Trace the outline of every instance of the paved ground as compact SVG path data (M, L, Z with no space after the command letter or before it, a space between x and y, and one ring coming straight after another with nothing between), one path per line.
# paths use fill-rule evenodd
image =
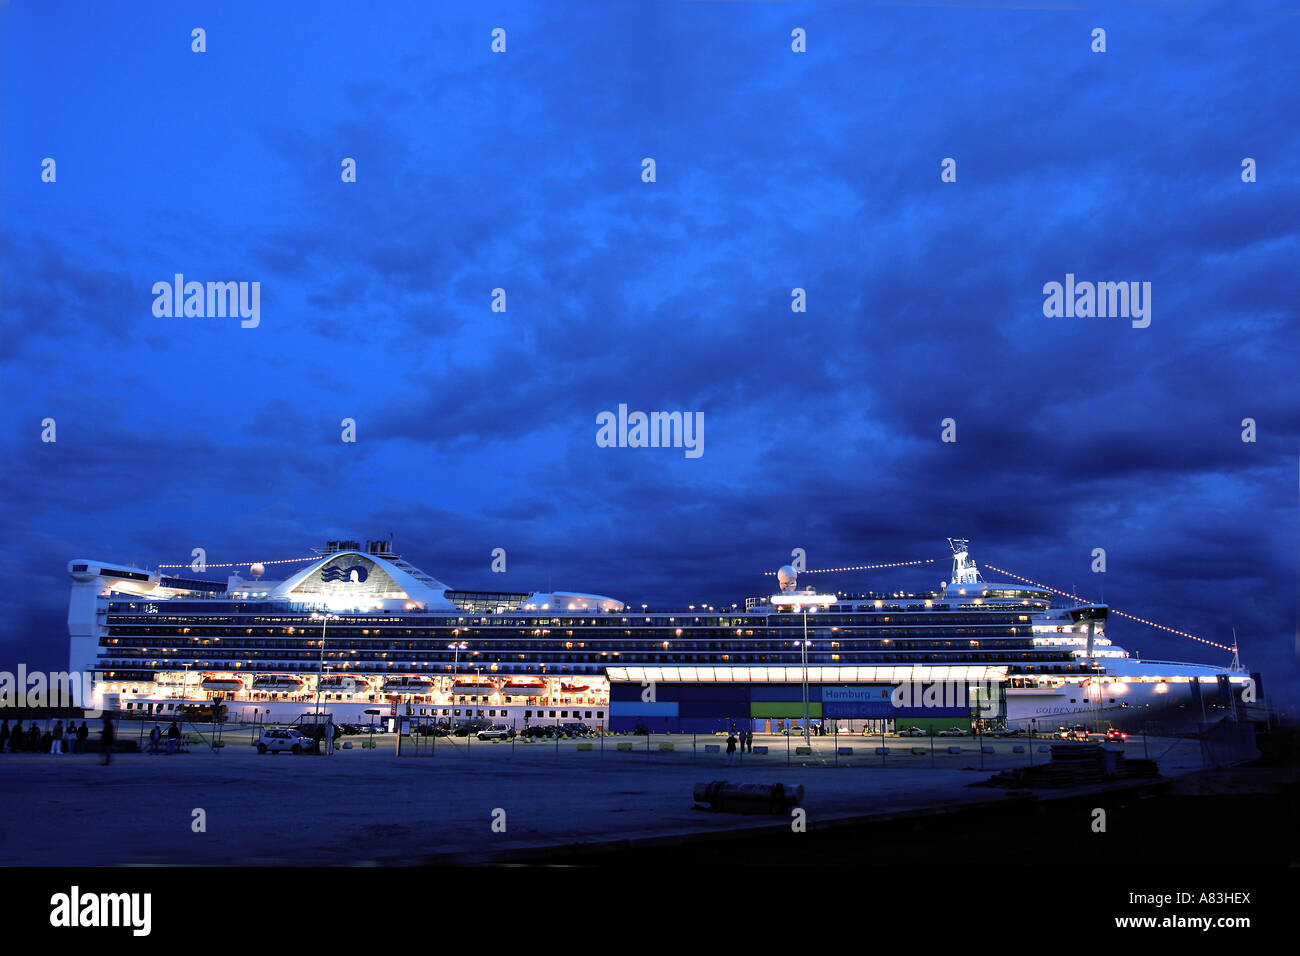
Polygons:
M733 769L703 747L719 740L700 737L693 752L690 736L616 737L592 740L516 744L440 739L434 755L396 756L393 736L380 736L375 749L339 750L333 757L255 754L247 732L227 731L221 753L198 747L184 756L120 755L106 768L97 756L0 755L0 865L220 864L338 864L483 859L501 851L583 842L643 838L771 825L771 818L716 814L691 808L693 783L723 778L738 782L803 784L810 822L879 812L1007 799L1001 791L965 787L1003 767L1027 764L1031 754L1012 753L1019 740L984 741L997 752L981 755L970 738L936 742L933 770L927 741L888 739L884 767L874 751L880 740L839 739L856 753L836 758L833 739L814 740L814 756L799 756L778 736L755 738L772 749L767 756L745 755ZM1148 750L1166 776L1200 768L1197 744L1151 739ZM194 833L191 824L196 807L206 812L206 833ZM492 829L504 810L505 833ZM911 755L912 746L926 746L925 755ZM618 743L632 743L635 751L618 751ZM1142 756L1141 741L1128 752ZM1033 751L1035 763L1049 758Z

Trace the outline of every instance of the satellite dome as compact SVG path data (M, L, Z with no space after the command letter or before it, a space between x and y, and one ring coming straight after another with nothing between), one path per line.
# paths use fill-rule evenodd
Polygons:
M253 563L249 568L252 578L256 580L261 578L265 572L265 566L261 562L257 563Z
M777 573L778 581L782 591L786 591L791 590L795 587L797 579L797 573L791 565L785 565L779 569Z

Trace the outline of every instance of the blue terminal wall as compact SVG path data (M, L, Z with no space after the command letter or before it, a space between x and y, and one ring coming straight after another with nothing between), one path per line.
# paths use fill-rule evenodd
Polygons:
M715 733L754 719L803 719L802 684L688 683L655 682L652 701L642 700L648 689L638 682L611 682L609 729L614 732L629 732L640 726L653 733ZM890 698L892 685L829 685L810 683L808 689L810 719L867 719L923 717L967 718L971 707L894 707Z

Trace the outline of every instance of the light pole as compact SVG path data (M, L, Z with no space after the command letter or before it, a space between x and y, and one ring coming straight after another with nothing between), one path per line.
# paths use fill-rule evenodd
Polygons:
M801 643L802 677L803 705L804 716L803 717L805 745L810 747L810 730L809 726L810 718L807 655L807 649L809 645L808 634L808 615L813 609L810 605L803 605L803 639Z
M320 715L322 692L322 686L325 656L325 650L326 628L329 621L339 619L340 615L329 613L319 613L313 612L310 617L314 620L320 620L322 624L322 633L318 669L315 715L315 725L318 733L323 733L320 724ZM324 750L324 742L322 737L321 743Z
M459 650L463 649L467 649L467 642L461 641L456 641L446 646L450 649L454 649L453 673L451 678L450 697L453 710L456 702L455 686L457 678L456 673L458 669L458 658ZM455 717L453 713L448 726L455 727Z

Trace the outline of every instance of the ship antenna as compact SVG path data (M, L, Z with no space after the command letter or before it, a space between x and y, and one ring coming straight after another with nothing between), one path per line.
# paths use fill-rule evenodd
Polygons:
M1233 629L1233 655L1230 670L1236 672L1240 672L1244 669L1239 660L1238 643L1235 627Z

